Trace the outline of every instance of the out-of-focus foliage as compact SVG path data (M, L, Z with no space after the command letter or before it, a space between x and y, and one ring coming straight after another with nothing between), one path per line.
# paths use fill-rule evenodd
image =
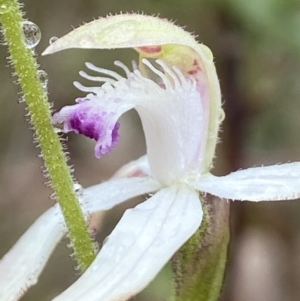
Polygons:
M295 0L173 0L109 0L77 0L49 1L28 0L24 2L28 19L38 24L42 32L42 40L36 49L39 55L53 36L62 36L74 27L98 17L121 12L143 12L174 20L188 30L198 35L198 39L210 47L215 55L215 60L222 88L226 115L215 165L215 172L219 174L249 166L299 160L300 99L300 2ZM300 203L296 201L264 204L236 203L232 204L232 240L227 275L222 297L222 301L277 301L282 300L297 301L300 297L299 281L300 251ZM1 82L0 99L1 108L0 113L0 256L4 254L36 217L53 203L49 199L50 189L44 186L41 170L42 162L37 157L38 151L32 143L32 134L26 121L24 104L18 104L17 86L11 83L13 79L10 68L6 68L6 48L0 47L0 78ZM68 142L71 163L75 165L75 175L83 186L88 186L106 179L121 165L145 153L145 144L139 120L135 113L130 113L121 120L121 142L112 153L97 161L93 156L93 142L85 138L70 134ZM84 61L90 61L99 66L112 69L114 60L118 59L127 64L136 57L134 51L116 50L112 51L70 50L47 57L39 57L39 61L49 76L49 96L56 110L81 95L72 85L73 80L80 80L78 71L84 68ZM55 253L41 279L39 286L32 288L24 300L48 300L74 280L73 261L69 257L65 240ZM139 298L139 300L162 300L170 287L168 281L171 272L167 269ZM103 239L111 230L124 209L120 207L102 217L99 239ZM91 84L82 80L82 84Z

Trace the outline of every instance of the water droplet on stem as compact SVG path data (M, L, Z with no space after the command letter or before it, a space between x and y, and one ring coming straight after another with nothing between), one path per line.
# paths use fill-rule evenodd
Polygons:
M34 23L30 21L25 21L21 23L21 24L24 34L24 42L27 48L31 49L37 46L41 39L41 32L38 26Z

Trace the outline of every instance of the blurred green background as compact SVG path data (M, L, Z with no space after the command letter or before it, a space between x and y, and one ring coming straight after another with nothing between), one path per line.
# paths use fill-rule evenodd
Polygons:
M211 48L215 56L215 61L220 80L226 117L220 136L214 172L219 175L241 168L299 160L300 141L299 137L300 125L300 0L138 0L64 0L60 1L46 0L26 0L25 5L26 17L41 28L42 39L36 50L39 55L47 46L51 37L64 35L74 27L109 13L130 12L142 12L174 20L188 31L196 33L199 40ZM224 289L220 301L295 301L300 299L300 203L296 201L270 203L231 203L231 228L232 236ZM4 255L23 232L40 214L54 203L49 199L50 189L44 186L41 159L37 158L38 150L32 142L32 132L27 122L25 105L17 103L20 97L18 87L12 84L14 78L6 60L6 47L0 47L0 106L0 258ZM134 111L121 118L121 140L117 148L100 160L93 158L94 142L74 134L68 135L68 149L70 153L70 163L75 165L75 176L84 187L98 183L110 177L123 164L145 154L145 144L139 118ZM138 56L131 50L98 51L92 50L70 50L50 56L37 58L49 77L49 97L56 111L66 104L72 104L82 94L73 87L72 82L80 79L78 71L84 68L84 62L90 61L99 66L114 70L113 61L120 60L127 64ZM37 286L33 287L22 300L49 300L73 281L76 276L74 270L75 262L69 256L71 250L65 248L68 240L64 240L51 259ZM168 291L170 271L166 269L147 290L135 300L163 300ZM121 206L103 216L99 240L107 236L125 208Z

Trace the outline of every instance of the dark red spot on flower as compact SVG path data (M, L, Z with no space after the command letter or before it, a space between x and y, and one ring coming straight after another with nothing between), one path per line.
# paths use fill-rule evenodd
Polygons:
M139 49L143 52L147 53L148 54L157 54L161 52L162 51L162 47L158 45L156 46L144 46L137 48Z
M192 69L187 72L188 74L193 75L194 75L201 71L201 68L200 68L198 60L195 59L193 62L193 66Z

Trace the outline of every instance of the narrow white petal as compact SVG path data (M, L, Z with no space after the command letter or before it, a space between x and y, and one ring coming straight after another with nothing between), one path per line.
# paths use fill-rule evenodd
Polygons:
M223 198L237 200L260 201L296 199L300 197L300 162L292 163L262 167L256 167L234 172L226 176L220 177L216 177L210 174L200 178L195 186L200 190L217 196Z
M53 300L58 301L67 301L71 300L82 301L108 301L127 300L142 290L152 280L168 261L171 257L198 228L202 219L202 213L201 204L196 191L176 186L162 190L146 201L135 208L127 210L119 223L106 242L95 260L82 277L64 292Z
M63 221L62 216L57 206L48 210L35 221L35 222L25 233L5 256L0 260L0 300L7 301L14 301L19 300L22 296L31 286L36 284L39 276L54 248L66 232L65 225Z
M138 177L134 178L126 178L116 179L104 182L100 184L87 188L84 193L83 202L84 210L91 213L103 210L107 210L133 197L157 191L161 187L159 183L151 178L147 177Z
M135 177L133 176L147 176L151 174L149 163L147 155L144 155L138 159L130 162L122 167L114 174L112 178Z

